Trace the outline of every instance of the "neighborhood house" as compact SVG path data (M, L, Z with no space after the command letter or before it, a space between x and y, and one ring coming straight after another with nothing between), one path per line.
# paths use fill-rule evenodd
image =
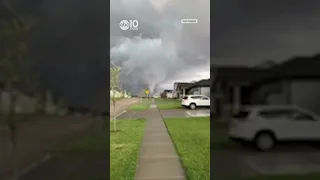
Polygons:
M172 90L164 90L164 92L163 93L166 98L173 98L174 96L174 91Z
M202 80L192 83L178 82L174 83L174 88L178 98L181 98L185 96L186 95L203 95L209 97L210 97L210 86L211 84L210 79L206 79Z
M267 70L258 68L251 68L243 66L222 66L218 67L211 67L211 73L214 78L212 86L213 96L212 98L215 106L214 114L218 116L225 114L230 114L238 108L242 104L251 104L251 96L252 90L250 86L252 82L256 81L263 75L268 72Z
M218 67L213 69L214 77L213 88L215 105L215 114L219 116L234 112L242 105L249 104L279 104L296 105L320 114L320 96L318 96L320 89L320 54L312 57L296 57L282 63L274 65L269 68L265 68L231 67Z

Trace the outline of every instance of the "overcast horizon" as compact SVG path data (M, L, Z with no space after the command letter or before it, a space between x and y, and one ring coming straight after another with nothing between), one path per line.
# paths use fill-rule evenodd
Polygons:
M211 45L211 64L255 65L267 60L272 60L276 62L281 62L287 60L292 57L301 55L312 56L320 51L320 41L317 40L320 38L320 26L319 22L320 16L320 12L318 9L320 1L315 0L301 1L303 0L293 1L286 0L278 1L273 0L263 1L248 0L244 1L230 0L212 1L212 16L211 22L214 28L211 31L212 40Z

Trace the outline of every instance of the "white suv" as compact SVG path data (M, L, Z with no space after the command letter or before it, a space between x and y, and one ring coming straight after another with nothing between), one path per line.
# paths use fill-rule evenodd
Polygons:
M184 97L183 96L181 103L182 106L189 107L191 109L195 109L197 107L210 107L210 98L207 97L202 95L188 95Z
M234 115L229 127L229 137L233 140L239 140L244 143L250 142L254 142L256 146L259 150L266 151L271 149L275 145L276 141L311 141L320 140L320 117L317 115L300 107L292 106L276 106L271 105L267 106L260 106L244 107Z

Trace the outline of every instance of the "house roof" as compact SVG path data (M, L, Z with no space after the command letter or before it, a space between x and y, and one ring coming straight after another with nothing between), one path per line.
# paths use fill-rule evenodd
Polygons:
M292 58L280 64L277 64L269 68L264 69L256 67L252 68L244 66L226 66L214 67L213 73L216 80L213 82L215 83L219 81L225 81L232 84L259 84L263 83L277 79L286 78L320 78L320 54L310 57L304 56L300 56Z
M304 56L296 57L292 58L285 62L277 65L271 68L268 74L266 74L259 79L254 83L264 83L265 81L284 78L320 78L320 54L310 57L302 57Z
M250 84L250 83L255 81L266 75L269 71L269 69L253 68L245 66L221 66L215 68L213 73L215 78L214 84L215 83L221 81L227 82L227 83L236 85L239 84L241 85L246 84Z
M204 79L202 80L201 80L191 84L188 88L189 89L194 87L207 86L211 86L212 82L211 83L210 79Z
M177 86L175 90L184 88L187 89L189 87L193 85L193 83L192 83L178 82L174 84L177 84Z
M169 93L173 91L173 90L166 89L165 91L164 89L164 92Z

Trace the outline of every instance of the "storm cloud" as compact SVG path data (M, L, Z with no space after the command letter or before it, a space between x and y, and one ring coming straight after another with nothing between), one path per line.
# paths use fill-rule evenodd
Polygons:
M80 107L94 107L105 108L109 103L109 73L108 69L110 61L109 50L109 10L109 1L85 0L57 0L53 1L47 0L33 0L27 1L21 0L16 1L15 8L19 14L26 14L33 15L38 22L30 39L29 48L29 58L33 63L33 73L39 74L41 86L51 91L53 95L64 99L68 105Z
M271 59L279 62L287 59L293 56L300 55L312 55L319 52L320 48L320 41L317 40L320 38L320 12L318 9L320 2L316 0L303 1L303 0L294 1L286 0L281 1L271 0L256 1L254 0L239 1L235 0L222 0L218 1L212 1L212 17L211 21L213 29L211 31L212 40L211 45L211 64L243 64L253 65L265 60Z
M32 14L38 22L35 32L30 38L29 57L34 63L34 72L40 73L41 85L49 89L55 96L64 98L68 104L85 107L101 104L108 102L109 90L108 67L110 63L109 52L111 52L111 62L122 67L121 81L125 89L133 93L137 93L146 87L151 89L168 87L173 88L173 81L182 79L188 81L197 80L205 76L209 76L210 46L209 0L198 1L188 0L120 0L103 1L97 0L32 0L28 1L18 0L13 7L21 14ZM139 31L122 31L119 27L119 22L124 19L135 19L139 21ZM180 24L181 18L194 18L199 20L198 24ZM111 7L109 12L109 2Z
M112 64L119 65L122 69L121 80L127 90L137 93L147 87L152 91L157 87L169 87L173 88L173 81L182 78L192 80L199 77L194 74L189 72L200 71L206 71L208 75L210 70L210 0L197 1L189 0L169 0L160 2L159 0L111 0L110 6L111 48L110 52ZM139 20L139 26L137 31L124 31L119 28L119 22L122 20ZM181 24L181 19L197 19L200 21L196 24Z

